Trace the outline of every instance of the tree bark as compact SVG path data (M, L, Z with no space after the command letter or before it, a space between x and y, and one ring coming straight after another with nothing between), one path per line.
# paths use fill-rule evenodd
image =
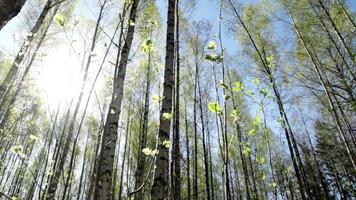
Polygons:
M13 18L17 16L21 10L26 1L27 0L0 0L0 30Z
M132 3L129 17L127 34L125 40L122 50L121 50L116 63L117 74L115 74L114 81L114 89L113 94L107 115L106 122L104 130L98 166L97 176L94 193L94 199L112 200L113 196L112 183L113 168L116 144L117 139L118 135L118 124L120 116L121 111L121 107L123 96L124 84L128 59L131 48L132 43L135 30L135 25L137 9L140 0L133 0Z
M181 158L180 151L180 117L179 113L180 101L180 50L179 37L180 39L179 30L179 0L176 0L176 8L175 12L176 16L176 70L175 99L175 107L174 112L175 110L174 119L175 119L174 124L174 133L172 153L173 153L173 159L174 173L172 178L174 179L173 184L174 182L173 193L173 200L180 200L181 198L181 175L180 156Z
M171 114L172 110L172 90L174 86L174 77L173 73L174 65L174 51L175 41L174 37L175 21L175 14L176 0L169 0L168 10L167 25L166 51L165 66L164 78L163 89L163 95L162 108L160 112L159 139L158 150L159 152L156 159L156 167L155 171L154 180L151 191L151 200L163 200L168 198L168 191L167 187L168 183L168 161L169 157L168 153L168 149L166 145L163 144L169 141L170 124L171 120L163 117L166 112Z

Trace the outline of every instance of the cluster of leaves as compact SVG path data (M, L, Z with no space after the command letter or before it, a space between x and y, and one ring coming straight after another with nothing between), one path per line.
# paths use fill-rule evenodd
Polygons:
M219 63L223 62L224 58L223 55L209 54L205 56L205 59L211 62L214 62Z
M218 103L216 102L212 102L208 103L208 108L210 112L214 113L219 115L222 114L222 109Z

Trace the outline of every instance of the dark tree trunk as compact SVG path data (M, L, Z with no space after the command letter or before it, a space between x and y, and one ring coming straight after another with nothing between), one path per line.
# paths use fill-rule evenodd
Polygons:
M18 15L26 1L27 0L0 0L0 30L13 18Z
M174 173L173 174L173 200L180 200L181 198L181 185L180 181L181 177L180 154L180 122L179 118L180 118L179 112L180 100L180 49L179 41L180 43L179 36L179 0L176 0L176 55L176 73L175 96L175 107L174 120L175 118L174 125L173 146L172 153Z
M123 96L124 84L128 59L131 48L132 43L135 30L135 25L137 9L140 0L133 0L131 6L130 14L129 17L127 34L125 40L125 42L121 51L119 51L121 55L118 55L116 66L114 81L114 89L113 94L107 115L106 122L104 130L98 166L97 176L94 193L94 199L112 200L113 196L112 181L113 169L115 153L116 143L118 135L118 124L120 116L121 111L121 107Z
M169 136L171 120L164 117L163 115L167 113L172 114L172 105L174 81L174 77L173 73L174 67L174 61L175 41L174 37L175 21L175 14L176 0L169 0L167 22L166 54L165 65L164 79L163 88L163 95L162 108L160 112L159 139L158 150L159 152L156 159L156 167L155 171L154 180L151 191L151 200L163 200L167 198L168 190L167 186L168 184L168 168L169 150L165 144L169 140Z

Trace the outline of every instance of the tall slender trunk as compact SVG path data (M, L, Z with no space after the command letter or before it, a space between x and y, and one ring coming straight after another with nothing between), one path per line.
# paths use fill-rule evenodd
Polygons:
M119 187L118 200L121 200L122 199L123 187L123 180L125 167L126 155L127 150L130 149L130 145L127 149L129 142L130 135L131 127L130 129L131 123L131 105L129 105L129 109L127 115L126 129L125 140L124 150L122 159L120 177ZM128 169L131 167L127 166L127 170ZM127 186L127 190L129 189Z
M180 151L180 115L179 111L180 103L180 50L180 46L179 41L180 43L179 26L179 0L176 0L176 6L175 10L176 18L176 34L175 32L176 38L176 68L175 72L176 77L175 90L175 106L174 113L175 111L174 117L175 121L174 122L174 133L172 153L173 163L174 169L174 173L172 178L174 179L173 184L174 182L173 193L173 200L180 200L181 198L181 183L180 178L181 180Z
M175 41L174 37L175 21L175 14L176 0L169 0L167 22L166 54L165 65L164 79L163 88L163 95L162 108L160 112L159 139L158 150L159 152L157 156L156 163L156 167L155 171L154 180L151 191L151 200L161 200L166 199L166 196L168 193L167 187L168 183L168 161L169 157L168 153L168 149L165 144L169 139L170 125L171 120L163 117L166 112L171 114L172 110L172 103L173 95L172 90L174 86L174 78L173 74L174 64L174 51Z
M117 129L121 111L121 107L123 96L124 84L128 59L131 48L132 43L135 30L135 25L137 9L140 0L133 0L131 6L130 14L129 17L127 34L125 40L125 42L116 62L116 73L114 79L114 89L106 120L101 147L100 155L98 165L97 178L95 186L94 195L94 199L112 200L113 196L112 191L112 180L113 168L116 144L117 139L118 135Z
M198 67L196 63L195 71L194 88L194 101L193 105L194 119L194 147L193 154L194 152L193 167L193 198L194 200L198 199L198 175L197 158L198 160L197 152L198 146L197 131L197 111L196 113L197 107L197 84L198 78L197 80L198 72Z
M209 172L208 157L206 144L205 127L204 115L203 108L202 94L200 82L200 76L198 72L197 76L198 82L199 101L200 117L201 122L202 140L203 148L204 166L205 184L206 190L207 200L210 200L211 198L210 187Z
M224 150L224 199L226 200L230 200L231 198L229 171L229 151L227 127L227 104L225 99L224 100L224 111L223 116L224 126L222 136L223 134ZM219 31L218 35L220 46L221 56L224 58L224 50L222 38L222 20L219 20ZM222 80L225 85L225 66L224 59L223 59L221 63L222 73ZM222 15L223 7L222 9L223 4L221 0L220 4L220 8L219 19L222 19ZM223 88L223 96L225 97L226 93L226 91L224 87Z
M322 186L322 188L326 198L330 200L331 199L333 199L330 196L328 187L326 182L325 181L324 176L321 170L319 161L318 161L316 157L316 153L310 137L310 134L306 125L306 121L305 120L302 112L300 108L297 109L299 110L301 117L302 121L305 131L307 135L308 142L310 146L312 152L312 156L316 166L318 172L319 180Z
M187 191L188 197L187 195L187 200L190 200L191 198L191 188L190 165L190 150L189 133L188 135L189 131L188 121L187 112L187 103L185 99L185 129L186 145L187 169Z
M84 150L82 162L82 166L78 186L77 198L75 199L80 200L81 198L81 197L83 185L85 182L83 184L84 173L85 175L85 170L87 162L87 156L88 152L87 154L89 143L89 135L90 135L88 132L87 134Z
M241 126L237 120L235 120L237 137L238 141L238 150L240 158L241 158L242 168L244 176L245 188L246 192L246 196L247 200L250 200L251 198L250 191L249 187L250 187L249 175L247 166L246 162L246 158L244 154L243 153L243 140L242 135ZM227 74L228 80L230 83L230 89L232 86L231 82L232 83L230 75L229 68L227 68ZM238 106L234 98L232 98L232 101L233 106L234 110L238 110ZM234 95L232 90L230 90L230 93L231 97L235 96Z
M145 166L145 158L143 153L142 152L143 149L146 148L147 139L148 125L148 120L150 101L150 91L151 83L150 79L151 61L151 53L149 53L148 56L148 64L147 68L146 77L145 94L143 119L142 118L143 123L141 129L139 139L140 137L138 152L137 167L135 173L135 189L139 188L143 184L144 178ZM136 193L135 194L135 199L138 200L142 200L143 198L143 191L141 190Z

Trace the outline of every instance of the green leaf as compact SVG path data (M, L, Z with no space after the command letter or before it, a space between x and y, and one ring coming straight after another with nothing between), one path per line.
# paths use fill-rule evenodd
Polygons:
M217 56L213 54L211 55L209 54L205 56L205 59L211 62L214 62L216 60Z
M271 185L273 188L277 187L277 184L274 182L272 182Z
M262 122L261 118L262 117L258 116L253 120L253 125L255 126L259 126Z
M171 120L172 118L172 114L170 113L163 113L162 116L164 120Z
M232 111L231 116L234 117L235 120L240 120L240 112L239 111L235 109L235 110Z
M245 95L252 96L255 94L250 90L247 90L245 93L247 94Z
M260 164L264 164L266 160L265 159L263 156L257 156L256 159L257 163Z
M216 48L217 46L216 42L214 41L210 41L208 44L208 49L212 50Z
M255 85L259 85L260 84L260 80L258 78L254 77L253 76L252 83Z
M216 59L216 62L220 63L224 61L224 56L222 55L218 55Z
M19 145L15 145L17 146L13 146L12 145L11 150L14 154L22 154L23 150L23 146Z
M245 148L244 146L243 153L245 156L249 156L251 152L251 148L248 146L246 146Z
M219 63L223 62L224 58L222 55L209 54L205 56L205 59L211 62L215 62Z
M273 61L274 63L274 57L275 56L271 55L266 57L267 65L269 68L273 68L274 66Z
M170 143L172 142L168 140L164 140L162 144L164 146L167 148L170 148L172 143Z
M161 102L164 98L165 97L161 97L157 95L153 95L152 98L153 101L157 102Z
M219 81L218 85L223 88L226 89L228 89L228 87L222 80L220 81Z
M30 135L30 139L35 141L38 140L38 137L34 135Z
M146 53L150 53L154 51L155 49L155 48L151 40L146 40L141 46L141 52Z
M130 26L135 26L135 22L132 20L130 20L129 23Z
M65 25L66 19L61 15L55 15L54 19L55 21L58 25L63 27Z
M147 156L153 156L157 155L159 151L156 149L154 150L150 150L152 149L145 147L147 148L143 148L142 150L142 154L143 153Z
M263 87L260 91L261 94L266 97L268 96L268 89L266 86L264 89Z
M212 103L208 103L208 108L210 112L217 114L222 114L222 110L218 103L216 102L210 102Z
M257 134L257 130L253 128L254 129L250 129L248 132L248 135L251 136L253 136Z
M232 88L233 92L237 92L235 93L242 91L244 88L243 84L240 82L238 81L234 83L234 87Z

